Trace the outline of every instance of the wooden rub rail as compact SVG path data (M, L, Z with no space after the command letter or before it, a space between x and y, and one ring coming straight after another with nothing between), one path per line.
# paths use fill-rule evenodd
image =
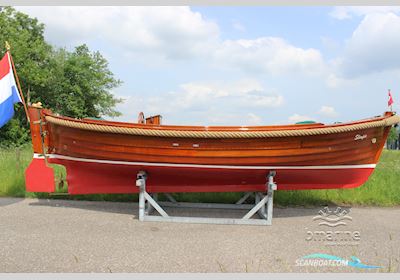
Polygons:
M365 129L391 126L400 122L400 116L394 114L393 116L383 119L361 123L318 128L287 130L261 131L193 131L171 130L125 127L121 127L102 124L95 124L63 119L51 116L46 116L46 120L50 123L62 126L93 131L111 133L145 136L160 137L198 138L256 138L279 137L302 136L320 135L355 131Z

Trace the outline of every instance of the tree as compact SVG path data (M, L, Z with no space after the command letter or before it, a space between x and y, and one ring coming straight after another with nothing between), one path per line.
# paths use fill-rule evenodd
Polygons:
M117 116L121 114L114 110L115 105L122 100L113 97L109 92L114 88L120 85L121 81L114 79L112 72L108 68L108 62L103 58L99 52L95 52L91 53L86 45L82 45L75 48L74 52L68 52L64 49L60 49L53 52L53 59L54 63L53 68L52 79L48 86L46 100L46 105L54 110L54 111L63 115L80 118L91 117L99 117L104 115L113 116Z
M398 141L399 137L399 132L396 126L392 127L389 133L387 140L387 147L390 148L394 148L392 147L393 145L395 149L397 148L396 141Z
M120 85L120 81L114 78L113 73L109 70L107 60L98 52L91 52L86 45L79 46L72 52L54 47L45 41L44 34L45 26L36 19L9 7L0 9L0 45L6 41L10 42L13 59L21 82L23 94L29 90L32 102L42 101L43 106L61 114L76 118L108 116L116 116L120 115L114 108L117 103L121 101L111 94L111 90ZM0 129L0 145L7 146L13 144L19 145L29 141L29 129L22 105L16 105L16 115L13 120ZM4 56L4 52L0 46L0 55Z

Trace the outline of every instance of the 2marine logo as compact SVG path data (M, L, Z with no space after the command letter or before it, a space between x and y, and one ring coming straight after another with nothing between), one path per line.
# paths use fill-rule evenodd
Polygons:
M350 211L339 207L332 211L329 207L325 207L319 211L317 215L312 218L312 220L318 222L318 226L320 229L312 231L310 230L307 231L306 241L310 241L323 242L324 245L329 246L335 245L336 246L351 246L358 245L360 241L361 235L359 231L345 230L338 229L345 226L349 223L353 221L353 219L349 214ZM322 253L317 253L304 256L296 260L296 266L303 266L322 267L326 266L335 267L351 267L365 269L378 269L383 267L381 266L369 265L361 262L361 260L353 256L349 259L345 259L341 257ZM329 228L325 230L327 226Z
M347 245L351 246L358 245L360 241L361 237L361 233L358 231L336 229L332 229L339 227L348 225L346 224L352 221L352 217L349 215L349 211L338 207L334 210L329 209L329 207L325 207L325 208L319 211L318 215L313 217L312 221L317 221L320 228L317 230L307 230L306 235L305 241L310 241L323 242L327 246L343 246ZM328 229L324 228L328 226Z
M352 217L348 215L348 211L341 208L342 207L338 207L333 211L328 208L330 207L326 207L322 210L320 210L317 216L313 217L313 221L318 220L323 220L317 225L325 225L330 227L334 227L342 225L346 225L346 220L352 221Z

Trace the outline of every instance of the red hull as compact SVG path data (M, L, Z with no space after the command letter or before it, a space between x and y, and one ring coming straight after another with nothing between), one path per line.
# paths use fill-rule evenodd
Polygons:
M152 193L159 192L226 192L265 191L266 176L271 169L212 168L155 166L101 163L52 158L49 162L65 165L67 172L68 190L70 194L120 193L137 193L138 189L135 185L136 174L143 169L148 173L147 191ZM374 168L367 165L360 168L345 166L337 168L303 168L299 167L286 169L281 167L273 168L277 173L275 179L279 190L322 189L351 188L358 187L368 179ZM43 159L35 159L35 161L43 161Z

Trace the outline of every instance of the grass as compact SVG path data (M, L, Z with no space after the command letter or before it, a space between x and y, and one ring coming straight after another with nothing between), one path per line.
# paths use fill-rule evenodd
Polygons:
M395 206L400 205L400 151L388 150L384 150L382 154L379 162L374 172L366 183L359 188L349 189L317 190L312 190L277 192L275 197L278 204L283 205L320 205L333 204L348 205L379 206Z
M361 187L354 189L320 190L286 191L281 191L275 192L275 199L274 203L283 206L303 206L336 204L345 205L380 206L396 206L400 205L400 151L390 151L384 150L379 163L371 178ZM137 195L127 194L112 194L78 195L73 196L65 195L51 195L43 193L29 193L25 192L24 171L29 164L32 158L32 151L30 146L14 149L0 149L0 196L54 198L85 200L116 201L137 201ZM174 196L180 201L233 203L240 198L241 193L181 193ZM59 187L61 182L65 182L65 169L61 166L54 166L56 183ZM57 190L58 194L65 193L67 189L66 183L63 187Z
M4 150L6 149L0 149L0 196L15 196L20 197L26 195L24 187L24 171L30 162L32 158L32 154L28 146L23 148L11 149Z

